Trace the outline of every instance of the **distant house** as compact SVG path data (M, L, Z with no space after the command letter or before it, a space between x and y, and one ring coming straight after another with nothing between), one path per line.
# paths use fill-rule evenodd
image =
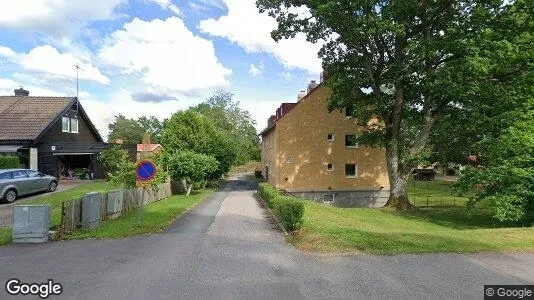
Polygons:
M75 97L51 97L29 96L29 92L22 88L14 90L15 96L0 96L0 152L7 153L16 153L21 156L26 167L63 179L81 178L85 179L96 178L104 178L105 174L104 168L98 160L99 153L107 146L82 107Z
M334 111L329 113L328 106L331 90L323 84L312 81L307 90L299 93L296 103L282 103L275 113L268 120L268 126L260 134L262 138L262 165L264 178L276 188L285 190L297 196L321 202L325 202L340 206L384 206L389 196L389 182L386 161L385 150L358 145L356 137L364 130L347 112Z
M435 177L437 171L433 168L418 168L412 170L412 174L415 180L420 181L433 181Z
M149 154L147 155L158 153L163 150L163 147L159 144L137 144L137 160L139 160L142 158L143 154Z

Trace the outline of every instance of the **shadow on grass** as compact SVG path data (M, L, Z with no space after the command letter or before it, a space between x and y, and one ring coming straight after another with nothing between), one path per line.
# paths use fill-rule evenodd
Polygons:
M328 236L328 246L322 250L319 247L321 237L307 234L292 237L288 240L303 250L320 251L329 251L353 252L353 251L384 255L410 253L456 252L497 251L498 247L489 243L474 241L468 237L460 237L443 234L427 233L413 233L393 232L389 233L368 231L351 228L341 228L331 228L322 232Z
M469 212L466 207L424 207L422 208L416 208L406 211L389 211L397 216L411 220L423 221L437 225L459 230L472 229L496 228L513 227L517 227L517 225L512 223L505 223L499 222L491 217L490 211L486 209L475 208Z

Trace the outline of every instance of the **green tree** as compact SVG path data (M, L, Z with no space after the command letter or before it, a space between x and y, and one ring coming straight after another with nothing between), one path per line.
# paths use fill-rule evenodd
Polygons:
M231 139L226 132L218 128L212 120L192 109L175 113L166 123L162 136L162 141L164 148L171 152L176 151L191 151L212 156L219 162L218 168L212 174L212 179L216 179L227 173L234 162L236 157L236 148Z
M376 147L385 147L391 193L386 205L400 209L411 208L407 195L407 181L411 169L421 158L435 124L446 115L454 116L459 111L478 111L483 107L508 105L508 109L514 109L514 99L501 91L516 92L505 83L510 74L521 75L523 71L515 63L503 67L503 61L512 62L518 57L518 50L532 48L532 44L514 45L506 40L510 35L528 33L529 28L523 26L525 16L516 13L527 7L526 19L532 10L532 1L505 2L487 0L473 1L393 1L371 0L342 1L336 0L312 1L290 0L256 0L261 12L267 12L278 20L278 28L271 34L275 40L293 37L302 31L310 42L326 41L319 54L329 77L327 83L332 89L329 109L349 109L363 130L359 139L361 143ZM297 14L295 7L306 7L311 14ZM515 54L511 57L501 56L502 61L492 61L496 54ZM514 26L515 33L506 30L506 26ZM369 122L376 117L380 124ZM516 16L508 18L511 13Z
M189 195L193 186L194 185L204 183L208 180L210 175L218 169L218 162L214 157L190 151L180 151L168 155L166 159L171 179L177 181L185 179L187 184L187 195Z
M236 160L232 165L240 165L252 160L259 160L261 153L259 138L256 132L255 126L255 122L248 111L244 110L239 107L239 102L233 100L233 94L229 92L218 91L204 102L198 105L192 109L202 114L214 122L215 126L225 132L234 144L237 151L236 156Z
M115 117L114 122L108 125L109 131L110 132L108 138L111 141L118 139L122 139L125 144L137 144L142 142L143 136L146 132L151 133L152 142L156 143L160 142L164 122L160 122L155 116L147 117L144 116L137 119L126 118L126 117L120 114Z
M107 172L107 179L112 185L130 188L134 187L136 183L135 170L135 164L130 161L130 156L127 150L123 149L118 145L115 145L110 148L102 151L99 158L103 163L106 168Z
M478 186L476 197L472 200L469 207L473 207L478 202L484 200L488 202L492 209L494 218L502 222L510 221L530 226L534 225L534 104L532 100L533 105L530 111L524 115L509 128L505 130L496 138L490 138L484 141L481 148L485 150L480 158L481 166L469 168L460 179L458 185L462 191L466 192Z

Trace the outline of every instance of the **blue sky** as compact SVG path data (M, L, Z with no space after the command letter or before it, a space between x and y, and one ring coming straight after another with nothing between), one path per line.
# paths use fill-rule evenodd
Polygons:
M57 96L75 96L75 64L80 65L80 100L103 135L107 136L107 124L112 121L115 114L121 113L129 117L153 115L161 119L169 117L173 112L197 104L217 90L228 90L233 92L243 108L248 110L256 120L258 131L264 127L267 119L281 102L295 101L299 91L304 90L309 80L318 79L322 67L317 55L320 46L306 42L303 36L275 43L268 34L277 24L269 16L259 14L252 0L21 0L13 1L3 1L0 13L0 94L9 96L20 84L30 91L30 95Z

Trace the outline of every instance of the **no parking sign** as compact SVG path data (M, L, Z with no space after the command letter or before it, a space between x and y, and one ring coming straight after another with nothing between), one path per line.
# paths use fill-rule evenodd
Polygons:
M144 160L137 163L136 170L137 186L140 187L145 187L150 186L156 174L156 167L154 163L152 161L148 160Z

